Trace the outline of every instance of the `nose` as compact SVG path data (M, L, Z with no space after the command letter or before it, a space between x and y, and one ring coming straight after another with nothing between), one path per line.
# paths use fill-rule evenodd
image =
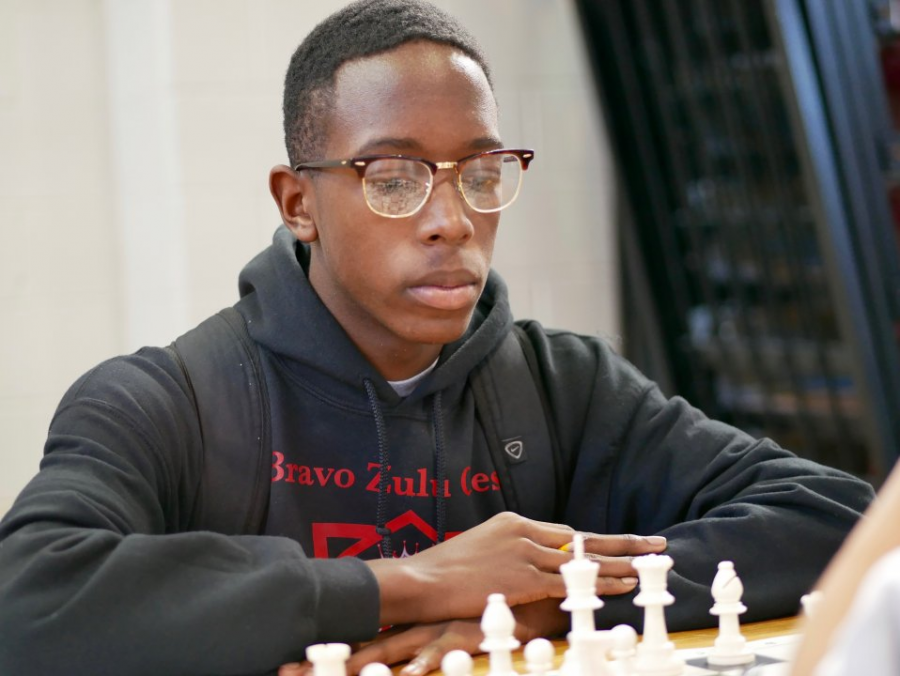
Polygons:
M462 244L474 237L474 227L467 211L466 205L456 186L454 172L447 172L444 177L436 177L432 192L420 215L419 238L424 243L436 244L441 243Z

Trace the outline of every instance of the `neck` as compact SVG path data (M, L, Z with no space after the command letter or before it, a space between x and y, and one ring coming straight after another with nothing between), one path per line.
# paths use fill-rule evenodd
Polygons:
M407 349L396 351L385 351L379 350L374 353L368 350L362 345L355 343L367 359L386 380L393 381L399 381L408 379L420 373L430 366L438 357L442 348L442 345L421 345L413 349Z

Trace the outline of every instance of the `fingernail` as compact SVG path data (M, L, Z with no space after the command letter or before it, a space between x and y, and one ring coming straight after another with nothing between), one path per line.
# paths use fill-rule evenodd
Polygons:
M422 676L426 670L425 664L420 661L414 660L401 669L400 673L409 676Z
M630 577L624 577L620 579L622 583L627 586L634 586L638 584L638 578L629 576Z
M646 541L650 544L654 546L665 546L667 543L667 539L662 536L653 535L655 536L647 536Z

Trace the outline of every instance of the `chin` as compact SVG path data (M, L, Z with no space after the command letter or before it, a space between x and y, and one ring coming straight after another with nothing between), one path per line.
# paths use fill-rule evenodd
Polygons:
M472 312L468 312L464 318L454 318L450 320L441 320L425 319L415 322L405 334L406 339L412 342L424 344L444 345L459 340L465 333L469 326Z

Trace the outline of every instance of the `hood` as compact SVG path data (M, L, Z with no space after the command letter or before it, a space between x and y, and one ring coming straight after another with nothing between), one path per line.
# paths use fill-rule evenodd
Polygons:
M272 245L255 257L242 271L239 278L240 303L236 306L246 320L249 333L256 342L276 354L301 363L343 383L363 389L365 380L373 383L380 399L386 403L396 402L399 397L356 347L311 287L302 263L309 260L309 247L298 241L286 227L280 226L275 232ZM512 322L505 283L492 269L468 329L462 338L443 347L437 366L408 399L420 399L466 379L470 371L494 349L510 329Z

